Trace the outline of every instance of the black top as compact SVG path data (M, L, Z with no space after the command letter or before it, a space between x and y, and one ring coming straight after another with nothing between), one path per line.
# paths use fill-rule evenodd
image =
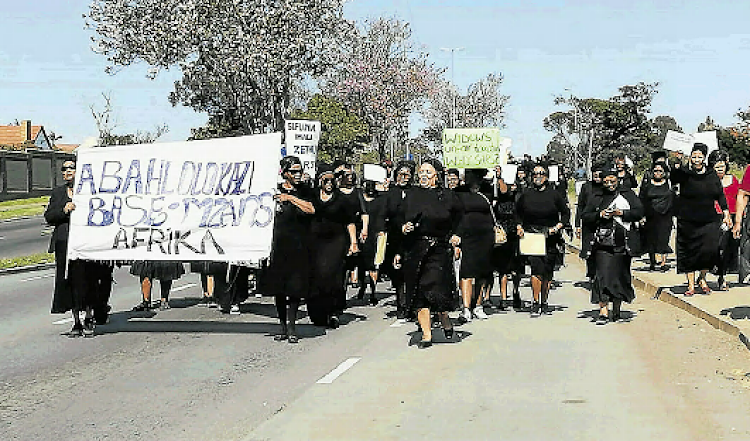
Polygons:
M575 227L582 227L581 217L584 210L588 201L592 196L596 192L600 192L602 188L601 184L596 183L593 181L587 181L582 185L577 201L577 205L575 217Z
M458 236L470 235L474 232L486 231L493 228L494 223L491 210L492 208L490 204L491 198L486 195L482 196L482 194L465 189L465 190L454 192L460 201L463 208L463 212L457 232Z
M649 181L649 183L641 188L639 196L644 208L645 217L649 218L656 214L666 215L671 212L673 208L674 196L669 181L665 180L662 185L655 185Z
M356 223L357 215L360 211L359 202L355 193L347 195L335 190L328 201L322 201L320 197L320 192L316 189L316 197L313 198L313 204L315 208L315 212L312 225L314 234L328 236L326 235L341 234L348 225Z
M531 188L527 189L521 194L516 203L516 210L517 222L522 225L525 229L530 226L545 227L552 228L558 223L562 223L565 229L570 228L570 210L564 197L555 189L547 185L544 190L539 190L535 188Z
M295 258L295 253L306 248L308 244L312 215L304 212L291 202L278 202L277 209L274 222L273 253L283 259L288 258ZM292 195L306 201L312 202L314 199L312 190L306 186L301 186L291 189L287 189L280 185L279 192ZM304 258L308 258L305 254Z
M429 236L430 237L447 238L457 230L463 210L460 201L454 192L446 189L425 189L418 186L407 190L402 206L403 219L407 222L412 222L416 223L414 232L408 234L407 237Z
M68 196L67 185L62 185L55 188L52 192L49 203L45 211L44 216L47 223L55 227L50 241L49 252L51 253L55 251L55 242L68 242L69 232L70 213L64 213L63 209L68 202L72 202L72 199Z
M387 198L385 194L380 194L371 201L364 200L366 210L369 216L368 236L377 234L377 233L385 231L385 215L387 207Z
M618 174L619 183L619 187L623 189L630 189L637 188L637 184L636 179L628 170L622 178Z
M715 202L719 204L722 210L727 210L728 206L721 182L714 170L708 169L703 175L691 170L687 171L680 167L672 170L671 177L673 183L680 185L680 192L676 204L676 216L680 219L700 223L707 223L715 221L717 217Z
M516 220L515 207L515 203L518 196L518 191L511 190L509 185L508 189L505 193L499 192L495 200L495 216L499 224L502 225L506 232L515 232Z

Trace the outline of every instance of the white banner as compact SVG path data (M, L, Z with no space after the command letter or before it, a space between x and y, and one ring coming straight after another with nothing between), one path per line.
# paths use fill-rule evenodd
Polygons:
M388 176L385 168L379 165L375 164L363 164L364 175L364 179L367 180L373 181L378 183L382 183L386 181Z
M73 201L76 207L71 216L68 259L121 260L181 260L247 261L265 258L270 255L275 209L274 195L279 171L281 133L185 142L102 147L83 150L78 155Z
M304 172L309 174L314 181L316 173L317 150L321 133L321 122L309 120L285 120L285 141L286 149L285 154L299 157L302 163Z
M666 135L663 147L664 149L669 151L680 152L686 155L690 155L693 147L694 143L704 143L708 148L708 154L713 151L718 149L717 131L698 132L693 134L685 134L670 130L669 130Z

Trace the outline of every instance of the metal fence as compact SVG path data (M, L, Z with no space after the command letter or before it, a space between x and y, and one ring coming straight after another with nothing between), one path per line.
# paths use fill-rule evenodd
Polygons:
M75 158L73 154L55 151L43 151L29 150L25 152L7 151L0 150L0 201L49 195L52 189L58 185L62 184L62 179L60 168L64 161Z

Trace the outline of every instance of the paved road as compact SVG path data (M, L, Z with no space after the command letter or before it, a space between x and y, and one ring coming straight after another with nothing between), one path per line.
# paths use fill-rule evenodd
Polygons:
M554 291L553 303L559 307L553 315L531 320L526 313L496 313L489 320L460 326L461 343L439 343L425 351L410 345L420 337L413 324L403 324L385 315L391 306L366 307L353 304L341 329L326 332L302 320L300 345L274 342L275 314L269 299L250 299L243 307L244 315L230 316L193 305L200 294L196 275L188 275L174 284L174 309L154 314L126 312L139 300L137 281L122 269L116 273L111 324L97 328L97 336L90 339L69 339L60 335L71 323L53 324L67 317L48 315L52 271L0 277L0 439L152 439L211 440L492 439L532 440L631 439L687 440L692 439L749 439L750 423L744 414L748 404L698 409L688 392L694 389L675 382L666 366L682 365L678 356L661 363L670 350L647 351L643 348L661 347L654 337L662 318L648 320L655 302L628 307L632 322L596 327L587 293L572 282L583 277L581 265L571 265L559 274L564 286Z
M43 217L39 216L26 219L20 219L0 222L0 258L8 258L17 257L46 252L49 244L49 235L42 236L41 234L45 224Z

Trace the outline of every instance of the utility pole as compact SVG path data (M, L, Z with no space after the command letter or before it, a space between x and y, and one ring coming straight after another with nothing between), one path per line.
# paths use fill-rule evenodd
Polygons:
M451 56L451 83L455 88L454 75L455 70L454 63L454 58L455 52L464 50L466 48L462 47L448 48L444 47L439 49L443 51L450 52ZM457 86L453 94L451 114L450 128L455 128L456 110L456 96L458 92Z

